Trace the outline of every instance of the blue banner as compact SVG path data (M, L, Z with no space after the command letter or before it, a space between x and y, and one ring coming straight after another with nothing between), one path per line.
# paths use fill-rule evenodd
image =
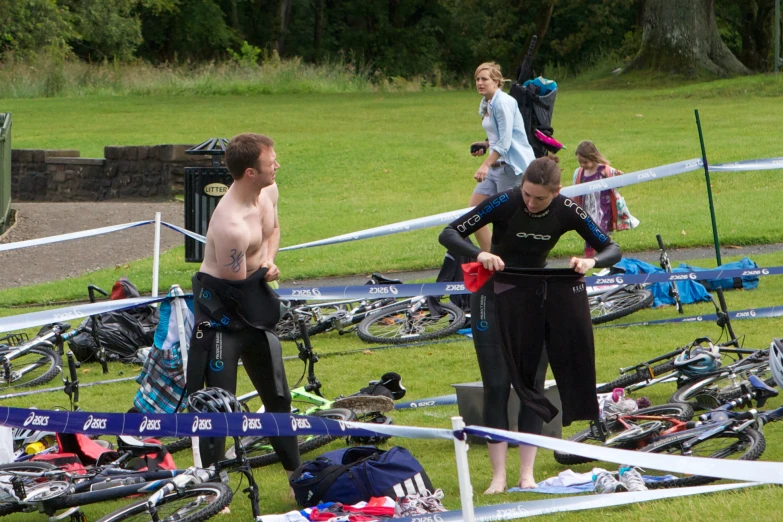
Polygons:
M394 409L414 409L426 407L443 406L457 404L457 397L455 393L450 395L440 396L404 402L399 402L395 404Z
M706 321L708 322L717 320L717 314L707 314L695 316L683 317L628 323L604 325L593 328L610 328L653 325L678 323L701 322ZM774 306L765 308L749 309L738 311L733 311L727 312L730 320L758 319L763 318L774 318L783 316L783 306Z

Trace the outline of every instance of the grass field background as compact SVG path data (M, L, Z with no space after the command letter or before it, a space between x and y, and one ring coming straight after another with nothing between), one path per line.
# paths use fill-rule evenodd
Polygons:
M470 92L438 92L403 94L124 97L94 96L80 98L0 100L0 110L14 113L14 148L78 148L84 156L102 157L102 146L117 144L199 143L207 138L247 131L266 132L275 139L282 167L279 173L283 246L467 206L478 162L466 152L470 142L483 138L476 113L478 96ZM564 184L568 184L576 164L572 151L581 139L592 139L616 167L627 172L701 156L692 110L700 109L710 163L783 156L783 110L770 91L778 88L778 78L760 77L742 80L657 89L561 88L555 112L556 136L570 148L561 153ZM452 393L451 384L480 380L471 340L323 358L317 368L327 396L351 393L388 370L401 373L411 399ZM640 229L615 235L625 252L654 248L657 232L672 246L708 245L712 239L702 172L622 189L633 213L643 221ZM281 254L278 261L285 278L439 266L443 254L434 229L371 240ZM724 244L743 245L783 241L778 200L783 184L780 171L712 175L719 230ZM548 520L678 521L687 519L750 520L777 518L777 502L783 501L781 488L763 487L744 491L585 512L551 515ZM712 323L595 330L598 381L613 379L618 368L648 359L705 335L717 339L721 331ZM123 273L111 269L60 282L0 292L0 316L37 310L10 308L17 304L82 298L88 282L107 287ZM391 440L407 447L421 460L436 486L444 489L448 508L460 508L452 445L448 441ZM130 382L82 389L83 409L126 411L138 386ZM469 458L476 505L545 498L531 494L480 495L490 478L486 447L472 445ZM731 310L778 305L783 302L783 278L765 277L756 291L732 291L726 295ZM264 513L278 513L292 509L280 466L257 470ZM763 348L782 333L779 318L734 322L747 347ZM457 406L395 412L396 424L448 428ZM175 282L187 287L195 265L184 263L182 248L164 253L161 265L161 289ZM313 338L321 354L367 347L357 337L328 334ZM67 404L61 392L4 401L7 406L50 408ZM112 364L109 376L102 376L99 365L85 364L80 371L84 382L134 375L139 367ZM764 427L768 442L764 460L783 461L783 423ZM151 260L132 263L127 275L143 290L150 289ZM539 480L564 470L546 450L539 451L536 474ZM581 253L582 240L570 235L559 244L555 255ZM248 500L238 491L232 506L233 520L250 517ZM630 318L635 321L676 316L671 308L641 311ZM643 392L655 403L664 403L675 389L666 384ZM760 266L783 265L783 253L753 256ZM116 504L86 508L88 521L110 511ZM507 463L510 486L518 475L517 457L512 452ZM711 304L686 306L688 315L712 313ZM289 383L300 377L301 364L287 363ZM676 260L707 267L714 266L714 259ZM40 514L15 515L8 520L39 521ZM250 391L250 381L241 373L238 391ZM563 431L566 436L586 427L579 422ZM293 343L283 343L286 356L297 353ZM187 457L177 456L178 465L189 465ZM591 465L580 465L574 471L589 471Z

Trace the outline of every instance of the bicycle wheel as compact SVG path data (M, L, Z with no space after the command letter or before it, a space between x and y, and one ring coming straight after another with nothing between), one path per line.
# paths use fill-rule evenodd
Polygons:
M239 439L248 457L248 463L251 468L261 467L273 464L280 461L279 455L273 450L268 437L260 437L248 436ZM337 436L323 435L297 437L300 456L323 446L338 438ZM349 421L354 419L355 415L351 410L337 408L316 412L311 415L342 421ZM227 458L236 458L236 449L232 446L227 452Z
M56 466L48 463L38 462L31 462L23 462L4 464L0 465L0 477L2 477L4 472L12 471L33 472L39 472L55 470ZM5 515L22 511L25 506L15 503L0 503L0 517ZM22 480L26 489L30 489L47 481L47 479L26 478Z
M184 437L180 438L174 437L164 437L159 439L169 453L172 454L191 448L191 444L192 440L190 437Z
M689 449L683 448L684 442L694 439L694 433L677 434L666 437L642 449L643 452L738 460L756 460L764 453L766 446L766 441L762 433L754 429L748 428L740 432L724 431L702 441L698 441ZM645 479L645 484L651 489L704 485L721 479L711 477L647 470L645 474L662 476L671 475L675 478L661 480Z
M640 409L628 415L632 416L661 416L661 418L653 420L647 419L638 419L628 418L623 420L632 426L627 428L619 422L606 421L608 432L606 444L594 437L590 429L583 430L571 436L568 440L601 446L625 449L632 449L638 446L640 441L646 439L671 427L672 423L667 421L667 417L683 421L690 420L693 416L693 409L687 404L666 404ZM595 459L572 454L555 451L554 458L559 463L567 465L581 464L594 461Z
M198 522L206 520L216 515L232 501L233 493L230 487L221 482L191 485L181 491L174 491L163 497L157 506L157 522ZM149 521L153 520L152 516L147 512L146 499L141 499L99 519L100 522L137 521Z
M742 394L742 386L746 385L750 389L748 379L749 375L755 375L772 387L775 383L768 362L762 362L732 371L728 368L724 371L689 382L680 387L670 398L670 402L689 403L696 409L709 409L714 405L709 402L703 402L699 401L699 396L708 396L718 400L722 404L738 397Z
M326 319L327 317L340 312L345 312L347 309L345 304L326 304L306 308L308 311L308 333L310 336L329 331L334 328L332 321ZM284 340L292 341L302 337L299 333L299 327L293 314L288 313L279 321L275 327L275 331L279 339Z
M0 388L30 387L49 382L57 376L60 370L61 358L59 354L50 348L43 346L37 346L30 349L24 354L10 361L8 374L0 367Z
M400 304L391 306L367 317L360 323L357 332L358 336L367 343L396 344L433 339L453 334L465 324L465 315L461 308L447 302L440 303L446 314L433 318L425 302L420 310L412 314L410 310L412 304L405 302Z
M651 307L654 298L651 291L633 287L625 287L625 288L610 296L603 298L600 296L589 297L589 302L591 314L591 320L593 324L599 324L611 321L628 315L641 309Z
M636 372L630 372L621 376L615 380L597 387L596 390L599 393L610 393L616 388L624 388L647 380L647 374ZM671 372L675 369L674 362L672 361L660 365L652 367L652 372L653 376L657 377Z

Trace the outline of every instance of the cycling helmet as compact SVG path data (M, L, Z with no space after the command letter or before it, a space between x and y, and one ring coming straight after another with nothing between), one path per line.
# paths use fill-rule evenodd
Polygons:
M774 380L778 387L783 388L783 339L773 339L770 345L769 356L769 365Z
M387 372L380 378L379 384L388 389L392 394L394 400L398 400L404 397L406 393L406 389L402 384L400 375L395 372Z
M211 387L194 392L188 396L188 410L192 413L232 413L245 411L244 407L233 394L221 388Z
M707 338L702 338L694 341L689 348L686 349L678 355L674 362L674 366L681 372L690 377L697 377L712 372L721 366L721 361L719 349Z

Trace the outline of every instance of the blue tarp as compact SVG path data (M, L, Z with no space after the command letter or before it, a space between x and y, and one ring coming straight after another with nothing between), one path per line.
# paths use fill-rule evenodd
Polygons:
M680 294L680 299L683 304L691 304L696 302L711 301L711 297L703 285L691 280L676 281L677 288ZM629 274L643 274L664 272L660 267L632 258L624 258L614 266L622 269ZM674 301L670 294L669 283L654 283L647 288L652 291L654 298L653 307L655 308L666 305L673 305ZM691 271L680 267L673 269L673 272L686 272Z

